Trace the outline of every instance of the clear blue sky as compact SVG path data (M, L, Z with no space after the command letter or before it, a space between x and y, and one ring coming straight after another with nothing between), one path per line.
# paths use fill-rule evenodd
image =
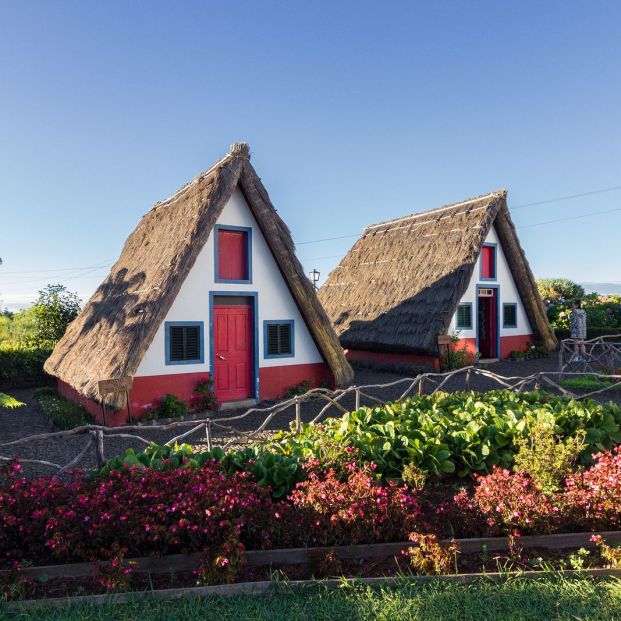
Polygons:
M126 2L0 0L0 258L0 304L29 303L46 282L63 282L86 299L107 272L101 266L115 260L124 241L144 212L225 154L231 141L249 141L255 166L298 243L298 253L307 271L316 266L325 277L355 239L308 244L299 242L360 232L365 225L507 187L511 206L621 185L621 2L451 2ZM580 281L620 281L621 211L578 220L518 230L536 276L565 276ZM513 214L517 227L621 207L621 191L519 209Z

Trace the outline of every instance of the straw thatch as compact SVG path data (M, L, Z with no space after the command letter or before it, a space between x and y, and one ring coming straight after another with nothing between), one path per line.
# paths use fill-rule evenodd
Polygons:
M327 312L344 347L363 350L437 355L437 334L447 330L452 317L471 280L475 263L487 234L494 225L534 333L548 348L554 348L556 342L532 273L520 244L507 207L506 191L498 191L462 202L368 227L319 291L319 298Z
M155 205L142 219L125 244L120 257L106 278L59 342L45 365L46 372L59 378L90 399L99 400L97 385L99 379L133 376L232 193L239 186L267 242L316 344L339 385L349 382L353 374L327 317L296 256L291 234L271 203L267 191L249 161L249 153L247 144L233 144L229 153L213 167L182 188L170 198ZM106 396L106 403L119 407L123 405L123 397Z

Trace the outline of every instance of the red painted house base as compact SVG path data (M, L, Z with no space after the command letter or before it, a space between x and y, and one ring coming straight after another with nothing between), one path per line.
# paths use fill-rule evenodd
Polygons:
M432 366L435 370L440 368L440 362L438 357L428 355L424 355L400 353L394 353L376 352L364 350L351 350L345 350L346 358L350 361L366 361L382 363L424 364Z
M345 350L346 357L350 361L368 361L388 364L393 363L418 364L424 364L429 365L438 370L440 369L440 360L438 356L398 353L375 352L364 350L351 350ZM502 336L500 339L500 358L508 358L513 350L525 351L529 344L533 343L535 339L534 335L517 335L515 336ZM455 349L462 349L464 345L474 360L477 349L475 338L462 338L457 344L452 346Z
M162 397L168 394L173 394L183 401L189 402L195 387L202 380L209 379L209 373L186 373L169 375L134 377L130 396L131 419L138 420L147 412L157 406ZM272 400L283 396L289 388L305 381L309 381L312 388L318 387L326 383L330 388L334 388L334 379L332 374L324 363L259 368L259 401ZM58 390L60 394L84 407L99 423L104 424L101 405L81 394L63 381L58 380ZM106 409L106 425L114 427L128 423L127 408L113 412Z
M310 364L269 367L264 367L259 369L259 382L260 400L273 400L284 395L290 387L297 385L305 381L309 381L312 388L320 387L326 383L330 388L334 388L334 378L328 367L323 363Z
M515 336L504 336L500 337L500 358L505 358L509 357L512 351L520 351L524 352L530 344L534 343L535 339L534 335L517 335ZM467 351L474 356L477 350L476 343L476 339L472 338L466 339L459 339L459 343L453 348L458 349L462 349L465 343Z

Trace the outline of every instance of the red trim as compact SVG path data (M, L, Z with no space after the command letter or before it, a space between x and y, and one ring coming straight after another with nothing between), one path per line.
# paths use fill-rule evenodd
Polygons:
M259 380L260 400L273 400L283 396L290 387L297 385L305 381L309 381L312 388L319 387L326 382L330 388L334 388L334 377L325 363L316 363L312 364L290 365L259 368Z
M394 353L376 352L364 350L351 350L345 350L347 359L353 361L367 361L385 363L427 364L431 366L435 369L440 369L440 362L437 356L424 355L400 353Z

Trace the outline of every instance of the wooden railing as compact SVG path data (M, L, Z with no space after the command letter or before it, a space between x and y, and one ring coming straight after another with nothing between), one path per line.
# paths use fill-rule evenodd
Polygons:
M90 451L94 451L99 469L105 462L105 443L107 438L120 438L137 441L147 445L152 441L138 434L147 431L171 431L174 435L165 443L169 446L200 433L208 450L219 444L224 450L234 445L257 442L277 415L289 412L290 422L294 430L300 430L303 423L302 408L304 404L316 403L318 411L308 422L317 423L329 415L340 414L366 406L380 405L404 399L412 395L434 394L450 386L451 391L472 389L472 381L475 376L489 383L484 389L498 388L520 392L545 388L577 400L598 397L613 390L621 390L621 375L563 371L535 373L527 377L498 375L485 369L471 366L444 373L426 373L413 378L403 378L388 383L349 387L332 391L320 387L265 408L255 407L231 416L211 415L192 420L181 420L158 425L135 424L116 428L88 424L69 430L33 435L0 444L0 462L7 462L19 457L13 452L28 444L71 438L82 434L87 438L77 455L64 465L41 459L19 459L21 463L49 467L59 476L77 466ZM605 387L579 394L560 385L563 379L587 376L607 382ZM252 416L259 416L262 421L251 431L241 430L234 425Z
M609 335L583 341L577 341L573 339L565 339L561 341L559 349L559 363L558 368L559 372L575 372L588 373L599 372L603 370L613 374L621 368L621 335ZM584 346L584 355L579 351Z

